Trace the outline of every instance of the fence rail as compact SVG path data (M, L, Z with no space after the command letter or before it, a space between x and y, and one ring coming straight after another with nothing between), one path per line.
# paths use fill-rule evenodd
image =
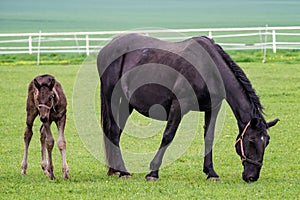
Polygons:
M278 49L300 49L300 26L280 27L267 27L233 28L212 28L198 29L148 30L135 30L130 32L145 34L157 37L164 40L173 41L179 41L194 36L205 35L214 39L227 50L242 50L259 49L263 51L265 58L267 49L272 49L275 54ZM37 61L39 64L40 54L43 53L84 53L88 55L93 52L97 52L109 41L115 36L121 34L128 32L129 31L113 31L91 32L71 32L49 33L40 32L36 33L14 33L0 34L0 54L37 54Z

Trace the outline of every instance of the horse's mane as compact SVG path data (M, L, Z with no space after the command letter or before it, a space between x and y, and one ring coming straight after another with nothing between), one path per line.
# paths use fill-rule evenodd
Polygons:
M256 93L254 88L253 88L251 83L244 72L232 59L223 49L220 45L216 44L212 39L205 37L207 39L212 43L217 51L222 57L225 62L230 68L233 73L238 81L241 85L245 92L250 102L254 116L255 116L263 120L264 123L266 123L263 114L264 114L263 110L264 108L260 102L259 96Z
M264 114L263 110L264 108L261 103L259 97L256 93L254 88L253 88L251 83L244 72L243 71L232 59L223 49L221 46L213 42L215 47L218 52L222 57L226 63L230 68L240 84L244 90L246 95L247 95L251 105L252 106L253 114L261 119L265 122L263 115Z

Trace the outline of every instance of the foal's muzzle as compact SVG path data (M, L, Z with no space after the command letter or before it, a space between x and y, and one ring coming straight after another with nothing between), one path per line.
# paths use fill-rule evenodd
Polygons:
M45 123L48 122L49 118L46 116L44 117L40 117L41 122Z
M43 122L44 123L49 121L49 116L51 108L51 107L48 106L43 104L39 104L38 108L41 122Z

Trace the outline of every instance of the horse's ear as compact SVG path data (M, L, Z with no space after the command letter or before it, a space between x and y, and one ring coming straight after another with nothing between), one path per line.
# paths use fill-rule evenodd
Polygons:
M34 82L34 84L37 89L39 90L41 87L41 86L37 79L35 77Z
M252 118L250 122L251 129L252 128L254 129L258 127L261 121L261 119L257 118Z
M269 128L276 125L278 121L281 121L278 119L276 119L267 123L267 128Z

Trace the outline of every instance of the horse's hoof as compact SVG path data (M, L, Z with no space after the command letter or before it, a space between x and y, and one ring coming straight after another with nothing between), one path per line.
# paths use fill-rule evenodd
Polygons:
M24 175L26 175L26 170L22 170L21 174Z
M119 176L119 178L126 179L133 177L130 175L121 175L123 176Z
M207 181L220 181L220 178L218 177L211 177L207 178Z
M108 172L107 173L108 176L119 175L120 175L120 172L119 171L112 168L109 168Z
M152 171L148 174L145 176L146 180L148 181L152 181L153 182L158 180L159 179L158 170L154 171Z
M120 172L119 174L119 178L131 178L131 174L127 172Z
M159 178L155 177L147 176L146 179L146 181L150 182L154 182L158 181Z

